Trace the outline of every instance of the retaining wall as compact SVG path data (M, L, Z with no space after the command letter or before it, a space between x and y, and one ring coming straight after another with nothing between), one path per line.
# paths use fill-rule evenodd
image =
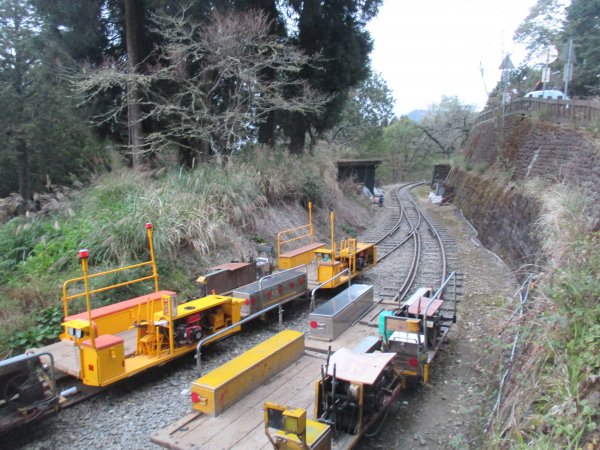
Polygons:
M600 198L600 139L585 130L567 126L513 116L501 121L489 121L478 124L474 129L463 151L465 157L471 166L480 169L496 164L511 175L513 186L532 178L542 178L547 186L558 183L588 187L595 198ZM504 185L500 185L476 174L455 169L450 175L448 183L455 188L456 196L455 202L477 229L482 243L500 255L515 268L525 263L538 262L543 259L534 223L541 212L541 204L532 196L527 196Z

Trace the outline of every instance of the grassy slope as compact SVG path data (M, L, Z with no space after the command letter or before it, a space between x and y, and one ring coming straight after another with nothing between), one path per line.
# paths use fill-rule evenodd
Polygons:
M277 221L268 215L270 206L303 204L311 200L325 212L315 215L325 218L327 208L344 208L344 198L337 183L333 158L325 151L316 150L314 156L293 157L285 153L259 151L252 159L241 156L224 164L216 164L190 172L175 170L151 174L134 174L125 168L103 176L89 187L79 192L54 215L32 219L16 218L0 227L0 356L48 341L56 336L62 315L61 287L64 280L81 275L76 256L77 250L84 247L90 249L90 266L93 272L147 260L148 254L144 224L151 221L155 229L154 239L162 288L177 290L183 298L195 294L194 278L211 262L219 263L244 253L239 243L247 237L252 241L272 240L276 230L263 223L263 217L269 217L274 225ZM136 288L125 288L113 298L105 295L93 296L97 305L137 294ZM355 228L357 221L342 212L338 224L340 228ZM300 209L299 220L306 220L305 213Z
M597 211L590 196L581 191L564 186L560 186L546 194L544 201L546 211L540 219L539 224L549 262L545 272L541 274L537 287L521 321L515 323L513 332L521 334L515 366L511 367L511 378L503 397L503 402L495 419L493 432L488 443L488 448L591 449L600 448L600 436L598 422L600 415L600 295L600 232L592 230L594 216Z

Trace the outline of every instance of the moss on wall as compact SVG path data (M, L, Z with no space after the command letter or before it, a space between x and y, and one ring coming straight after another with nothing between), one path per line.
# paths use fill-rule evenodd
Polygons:
M534 192L525 195L523 189L514 188L532 179L541 181L536 184L540 190L557 183L587 187L595 197L600 196L600 139L583 129L534 119L524 116L511 116L504 120L496 119L480 123L476 126L463 150L463 154L470 167L494 167L496 177L484 172L480 175L455 168L447 181L455 189L456 195L455 203L459 206L478 231L480 241L516 268L524 264L540 262L543 258L535 223L541 211L541 205ZM504 173L502 177L497 176L499 170Z

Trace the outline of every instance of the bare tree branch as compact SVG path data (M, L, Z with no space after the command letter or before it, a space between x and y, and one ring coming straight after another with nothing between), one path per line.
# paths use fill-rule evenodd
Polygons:
M202 143L209 143L213 152L231 153L242 143L253 140L259 123L267 118L271 111L290 111L304 113L319 113L329 98L311 89L306 81L299 77L301 67L312 62L300 50L284 43L269 33L270 23L265 14L257 11L225 15L214 13L207 24L189 22L184 11L174 16L153 16L153 32L161 34L164 44L155 50L149 59L143 63L144 70L135 70L135 81L140 94L141 121L151 121L161 125L143 138L145 151L159 152L172 147L201 152ZM122 63L112 62L94 70L87 69L72 82L76 90L87 102L103 93L118 88L124 91L128 79ZM123 116L125 96L121 97L98 121L116 120ZM263 75L266 69L275 70L275 79L266 79Z

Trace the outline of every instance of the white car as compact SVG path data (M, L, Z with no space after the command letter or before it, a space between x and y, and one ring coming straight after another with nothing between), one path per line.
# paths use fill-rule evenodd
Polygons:
M531 98L552 99L556 99L569 100L569 97L565 95L562 91L558 90L540 90L538 91L534 91L530 92L525 95L526 98Z

